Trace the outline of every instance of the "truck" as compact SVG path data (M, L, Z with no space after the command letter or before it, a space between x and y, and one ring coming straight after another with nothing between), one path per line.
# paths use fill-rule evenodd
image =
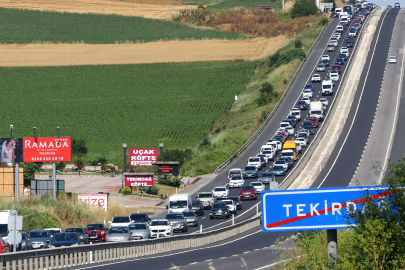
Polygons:
M321 88L322 94L322 96L327 95L333 95L333 90L334 84L332 80L324 80L323 79Z
M8 217L10 216L14 216L14 215L18 216L18 214L16 210L0 210L0 235L3 239L7 240L8 232Z
M348 13L348 17L351 19L354 14L354 10L352 5L348 5L343 7L343 12L347 12Z
M177 213L187 211L192 211L192 202L191 195L189 194L176 194L169 197L169 205L165 208L168 209L169 214L170 213Z
M318 119L318 121L323 121L324 117L323 119L324 112L323 107L323 103L320 101L312 101L310 104L310 116L316 116Z
M298 151L297 146L294 140L287 140L283 145L283 151L281 152L281 156L291 156L295 162L297 159L297 155Z

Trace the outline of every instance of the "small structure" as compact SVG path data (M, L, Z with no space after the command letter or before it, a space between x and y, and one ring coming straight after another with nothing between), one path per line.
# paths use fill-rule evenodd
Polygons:
M260 5L259 4L258 9L269 10L267 11L272 11L272 9L270 5Z

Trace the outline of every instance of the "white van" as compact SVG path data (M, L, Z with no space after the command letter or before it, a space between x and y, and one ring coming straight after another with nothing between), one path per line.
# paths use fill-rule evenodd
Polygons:
M169 197L169 205L165 207L167 208L169 213L177 213L187 211L193 211L192 208L192 202L191 195L189 194L176 194Z
M325 95L333 95L333 84L334 84L332 80L323 80L322 83L322 96Z

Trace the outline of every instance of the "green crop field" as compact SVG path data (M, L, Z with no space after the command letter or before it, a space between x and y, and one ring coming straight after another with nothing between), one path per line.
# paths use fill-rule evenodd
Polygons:
M122 152L122 143L127 142L129 147L157 147L159 142L164 142L168 148L182 148L191 147L204 137L218 118L231 107L234 101L234 96L243 91L257 64L256 62L205 62L201 63L172 63L129 65L83 66L63 67L42 67L0 68L0 87L3 93L0 103L3 124L0 128L0 136L9 136L9 125L14 124L13 136L20 137L33 136L33 126L38 128L37 137L57 136L56 127L61 127L60 136L71 136L75 138L84 138L92 156L100 156L104 153L113 154Z
M0 8L0 43L15 43L19 44L36 43L75 43L82 42L90 44L109 44L131 42L151 42L161 40L170 40L177 39L182 40L197 39L239 39L244 37L237 33L230 33L217 30L202 30L171 22L137 17L131 17L115 15L104 15L50 12L14 9Z
M280 2L275 2L259 0L231 0L229 1L224 1L208 7L210 9L228 9L238 7L258 8L259 5L269 5L274 9L282 9L282 3Z

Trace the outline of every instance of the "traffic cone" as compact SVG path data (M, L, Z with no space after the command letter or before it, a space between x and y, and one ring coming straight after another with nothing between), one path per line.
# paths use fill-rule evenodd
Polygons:
M119 188L118 181L117 183L117 188Z

